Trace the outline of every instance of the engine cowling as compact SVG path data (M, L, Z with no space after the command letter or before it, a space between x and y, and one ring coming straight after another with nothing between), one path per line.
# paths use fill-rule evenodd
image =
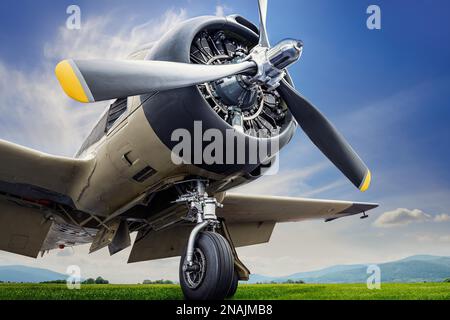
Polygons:
M184 160L210 172L228 175L240 172L252 173L262 164L273 156L291 140L296 128L296 123L276 90L270 92L259 86L246 84L238 75L213 83L141 96L144 112L153 129L163 143L171 150L179 143L171 138L176 129L185 129L194 136L196 128L194 123L201 123L202 134L211 129L217 129L223 133L223 137L227 136L227 130L234 130L237 135L245 141L245 162L239 161L238 149L234 146L234 161L223 163L200 163L194 158L197 151L193 143L189 158ZM237 61L246 55L258 42L257 28L249 22L238 16L230 17L200 17L188 20L171 30L152 47L146 59L190 63L219 64ZM254 145L263 146L268 150L267 157L259 157L255 162L252 154ZM229 144L223 142L223 154L230 153ZM202 142L201 150L205 149L211 142ZM276 151L272 146L276 145Z

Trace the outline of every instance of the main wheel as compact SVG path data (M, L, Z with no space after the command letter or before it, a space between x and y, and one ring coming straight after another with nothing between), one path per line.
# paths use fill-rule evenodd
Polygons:
M230 287L226 297L228 298L232 298L235 294L237 290L239 281L239 276L236 270L234 270L234 273L231 286Z
M233 281L234 273L234 260L230 246L226 239L219 234L210 232L203 232L199 234L196 243L193 258L193 266L187 269L185 268L184 263L186 254L183 255L180 262L180 284L185 298L189 300L222 300L227 297Z

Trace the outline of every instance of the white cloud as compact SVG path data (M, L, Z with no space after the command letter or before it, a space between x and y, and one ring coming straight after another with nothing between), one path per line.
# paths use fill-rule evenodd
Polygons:
M6 66L0 61L0 95L1 99L0 110L2 117L0 121L0 138L6 140L47 152L70 156L81 143L89 128L86 124L92 125L99 113L103 110L104 106L100 105L93 105L88 107L80 108L66 98L59 87L57 82L53 75L53 71L42 68L31 70L25 73Z
M404 208L399 208L394 210L383 213L373 224L377 227L393 227L405 225L415 222L420 222L431 221L439 223L446 222L450 222L450 215L446 214L441 214L433 216L418 209L414 209L412 210Z
M227 15L230 11L231 13L231 8L226 5L222 4L220 4L216 6L216 8L215 15L218 16L222 17Z
M436 245L434 246L444 243L449 243L450 241L450 235L446 234L440 235L433 232L434 233L424 234L419 234L415 236L414 235L415 241L416 240L421 243L426 243L432 245Z
M45 58L33 70L21 71L5 65L0 59L0 95L1 99L0 110L2 117L0 121L0 138L6 140L49 153L67 156L72 156L81 144L106 106L106 102L81 106L67 98L59 86L53 71L57 61L67 58L77 58L81 59L94 58L120 59L126 57L132 50L141 45L156 40L169 29L186 18L186 10L177 11L169 10L160 18L135 27L125 24L112 35L110 30L116 25L117 17L111 14L105 14L99 17L84 21L81 30L70 30L61 26L55 39L47 41L43 49Z
M310 188L304 184L304 180L328 168L328 163L326 162L316 164L301 169L291 170L279 173L275 175L265 176L257 180L257 182L248 184L233 190L233 192L240 193L255 194L281 196L290 196L294 195L293 192L297 194L299 189L305 189Z
M386 212L381 215L377 219L374 223L375 226L380 227L393 227L405 225L415 222L420 222L427 221L431 219L431 215L428 214L418 209L411 210L404 208L399 208L394 210Z
M120 29L114 30L112 35L111 30L117 25L118 17L113 14L106 14L93 18L84 22L80 30L70 30L62 26L60 29L56 40L46 43L44 49L45 56L50 59L64 59L70 57L80 59L90 59L94 58L109 59L123 59L135 49L144 44L154 42L176 25L187 18L186 10L182 9L177 11L169 10L161 17L157 19L153 19L143 24L136 26L132 26L123 22L120 18L121 24Z
M435 215L434 220L436 222L450 222L450 215L448 214L440 214L436 216Z
M347 180L345 180L341 179L330 183L307 192L302 194L302 196L307 197L312 197L337 188L345 185L349 183Z

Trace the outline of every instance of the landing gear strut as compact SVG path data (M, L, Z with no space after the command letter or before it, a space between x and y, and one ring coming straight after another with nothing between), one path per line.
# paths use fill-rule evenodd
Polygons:
M182 290L186 299L191 300L221 300L227 297L234 295L237 285L237 277L234 266L234 259L233 250L227 240L223 236L216 232L216 228L220 228L220 224L215 213L215 209L221 206L215 198L209 197L205 190L203 182L198 181L196 192L191 193L180 198L177 202L186 202L189 206L188 218L192 221L197 223L190 235L186 250L180 261L180 282Z

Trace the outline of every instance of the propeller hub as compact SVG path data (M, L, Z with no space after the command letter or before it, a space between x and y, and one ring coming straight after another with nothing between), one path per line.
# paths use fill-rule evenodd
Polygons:
M299 40L288 39L283 41L282 41L274 47L268 50L267 55L268 59L272 65L276 68L281 70L286 68L299 60L302 54L303 50L303 42Z
M298 40L288 39L283 41L282 41L270 49L266 47L260 46L255 47L247 58L249 60L255 63L257 68L257 72L255 76L246 78L246 83L253 84L265 85L270 91L275 89L280 85L280 81L287 75L285 69L300 59L303 51L303 42Z
M231 76L212 83L213 92L216 96L224 105L231 106L235 106L240 108L243 110L251 109L255 104L257 100L257 95L258 91L255 85L251 85L244 82L241 76Z

